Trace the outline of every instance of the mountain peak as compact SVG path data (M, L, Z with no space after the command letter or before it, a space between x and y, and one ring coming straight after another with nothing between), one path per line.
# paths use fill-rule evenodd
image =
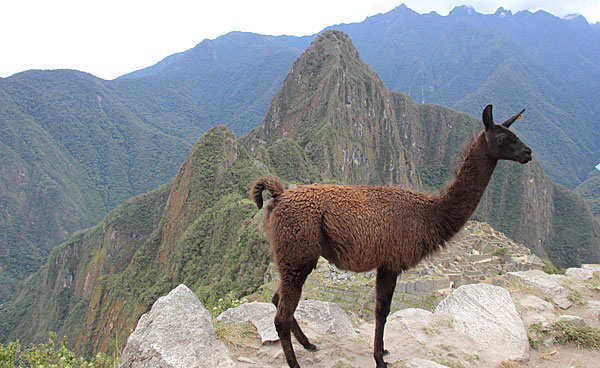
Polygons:
M588 24L587 20L583 15L576 13L574 14L569 14L563 17L564 20L580 23L586 25Z
M503 17L512 15L512 12L509 10L504 9L503 7L499 7L495 13L494 14L494 15Z
M265 145L271 154L269 158L272 163L287 162L286 152L302 152L298 156L307 166L316 167L317 180L335 180L340 182L370 184L395 184L410 185L419 180L413 176L411 159L405 151L397 125L393 124L396 114L392 103L393 97L376 73L362 61L349 36L340 31L330 30L318 36L294 63L282 86L274 98L260 126L243 139L243 143L251 154L257 154ZM284 179L299 182L304 180L295 172L291 172L289 176L283 175ZM387 165L388 170L380 170ZM332 159L323 160L324 156Z
M452 10L450 11L449 15L456 16L470 16L474 14L479 14L472 6L462 5L461 6L457 6Z
M319 50L319 55L329 55L331 54L340 55L347 53L350 55L354 55L359 56L349 36L342 31L330 29L317 36L308 49L308 50L315 51ZM323 52L326 54L321 54Z

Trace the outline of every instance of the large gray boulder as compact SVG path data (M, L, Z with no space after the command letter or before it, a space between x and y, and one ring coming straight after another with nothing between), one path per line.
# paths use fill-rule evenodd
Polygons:
M496 361L509 360L524 361L529 358L529 344L525 327L508 292L503 288L487 284L473 284L459 287L436 307L435 314L442 315L453 319L454 329L471 337L479 349L490 354L485 360L489 361Z
M584 280L588 280L592 278L593 276L594 271L592 269L580 268L569 268L565 271L565 275L568 276Z
M594 264L585 264L581 266L583 267L581 268L585 269L592 270L592 272L600 272L600 265Z
M526 308L531 309L538 311L545 311L554 312L555 308L552 304L536 296L532 295L525 295L518 300L521 305Z
M184 285L180 285L165 296L161 297L155 302L150 311L141 317L135 330L130 336L121 357L120 367L142 368L185 368L236 367L225 345L218 340L212 325L211 317L198 298Z
M335 335L341 337L355 337L356 333L347 314L335 303L312 300L305 300L300 301L295 312L295 317L301 325L305 325L311 330L320 335ZM272 303L258 302L253 302L240 305L240 306L226 310L217 317L217 320L223 322L250 322L256 327L263 344L280 340L274 326L274 320L276 309Z
M558 305L559 308L564 309L570 308L573 304L568 299L569 293L567 289L560 285L556 278L551 276L540 270L528 270L530 271L509 272L506 277L520 280L524 284L538 289L551 297L553 302Z
M312 330L321 335L335 335L339 337L356 337L357 335L347 314L335 302L326 302L314 300L302 300L299 304L295 312L295 316L299 323L306 322Z

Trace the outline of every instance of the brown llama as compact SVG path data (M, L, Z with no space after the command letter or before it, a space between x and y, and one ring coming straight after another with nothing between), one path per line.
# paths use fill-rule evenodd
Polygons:
M249 196L260 209L263 204L262 191L269 190L273 198L267 207L265 218L265 228L268 240L280 274L280 284L272 300L277 309L274 321L288 365L292 367L299 367L291 342L290 330L305 349L316 350L302 331L294 317L294 312L300 299L303 285L307 276L316 266L320 255L341 269L362 272L377 268L375 320L374 357L377 368L386 367L383 357L388 352L384 349L383 334L398 274L414 266L425 257L445 246L446 242L464 226L475 210L500 159L517 161L524 164L531 160L531 151L508 127L522 115L523 110L500 125L493 122L492 105L487 105L482 114L484 130L474 141L454 180L444 192L436 196L405 189L379 186L313 185L298 186L285 191L281 183L275 178L260 178L253 183Z

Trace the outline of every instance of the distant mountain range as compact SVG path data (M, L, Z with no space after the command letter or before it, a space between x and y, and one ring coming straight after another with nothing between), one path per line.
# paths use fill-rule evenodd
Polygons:
M294 63L268 108L261 124L238 139L223 125L214 126L198 140L172 180L150 192L130 199L111 212L98 225L78 233L54 249L41 269L23 282L14 297L0 313L0 341L19 339L24 342L45 340L49 330L71 337L70 344L85 355L110 350L113 341L125 342L140 317L157 298L181 283L188 285L209 308L218 304L220 299L232 300L253 292L262 284L271 257L261 228L264 210L259 211L247 197L248 184L259 176L276 175L287 184L319 182L400 185L431 191L437 190L449 179L463 158L462 151L482 129L482 120L438 105L420 105L403 93L390 91L375 72L361 60L349 37L340 31L327 31L315 39ZM562 266L587 262L600 262L600 227L581 198L571 191L551 182L539 163L535 160L526 165L503 161L498 167L474 218L484 220ZM530 119L524 117L518 124L526 124Z
M0 228L7 229L0 237L0 302L6 300L20 281L40 267L52 248L78 230L96 223L109 211L128 198L155 188L172 177L198 138L215 124L223 124L239 136L258 125L291 65L315 37L268 36L234 32L212 40L205 40L190 50L167 57L160 63L109 82L85 73L66 70L23 72L0 81ZM479 14L467 7L457 7L447 16L415 13L403 5L387 13L373 16L360 23L332 26L349 34L362 58L376 71L391 90L405 92L417 102L442 104L479 117L481 107L493 102L496 115L504 116L526 107L527 123L515 127L553 180L571 190L589 180L600 157L600 26L588 24L581 16L560 19L542 11L511 13L501 8L492 15ZM421 185L436 187L450 168L445 161L421 173ZM600 196L595 190L578 190L591 203ZM377 182L386 183L393 179L374 170L370 175L380 175ZM344 180L373 179L365 172Z
M536 12L522 11L515 14L502 8L489 15L481 14L466 6L455 7L446 17L433 13L421 15L402 5L387 13L375 15L359 23L335 25L327 28L341 30L350 36L361 56L381 77L389 89L406 93L417 102L442 104L477 116L482 106L493 100L499 111L507 113L522 105L526 107L532 120L531 125L518 129L535 149L539 160L554 181L572 189L587 178L591 169L600 159L600 107L597 103L600 98L600 42L598 35L599 23L591 25L581 16L571 16L561 19L543 11ZM181 59L200 49L209 50L216 43L252 43L242 38L258 36L234 32L213 41L205 41L189 51L171 56L154 66L123 76L127 78L162 74L177 68ZM313 39L315 35L302 37L276 36L259 36L273 43L270 47L280 46L299 55Z

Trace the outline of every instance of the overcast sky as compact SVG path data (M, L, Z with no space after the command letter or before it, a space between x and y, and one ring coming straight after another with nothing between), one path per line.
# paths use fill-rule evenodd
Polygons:
M8 0L0 2L0 45L2 52L0 58L0 77L5 77L24 70L69 68L85 71L105 79L112 79L129 72L152 65L169 55L191 48L206 38L212 39L232 31L245 31L274 35L306 35L315 34L327 26L341 23L360 22L368 16L386 12L404 3L410 8L420 13L436 12L444 16L457 5L471 5L480 13L493 13L500 6L515 13L521 10L537 11L541 9L560 17L573 13L583 14L590 23L600 21L600 0L485 0L481 1L439 0L306 0L299 1L275 0L169 0Z

